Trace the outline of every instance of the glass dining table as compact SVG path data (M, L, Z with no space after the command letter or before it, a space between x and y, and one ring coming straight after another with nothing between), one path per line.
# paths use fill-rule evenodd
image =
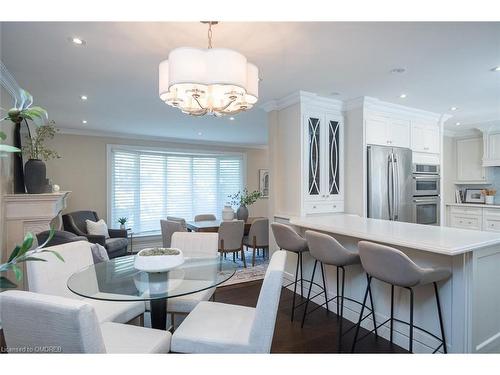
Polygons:
M98 300L121 302L140 301L150 301L151 323L153 328L166 330L167 299L196 293L208 289L216 287L228 280L234 275L238 266L234 263L222 260L218 257L210 258L186 258L183 264L166 272L160 272L150 273L134 269L134 255L130 255L113 259L87 267L71 275L67 282L67 287L74 293L83 297Z

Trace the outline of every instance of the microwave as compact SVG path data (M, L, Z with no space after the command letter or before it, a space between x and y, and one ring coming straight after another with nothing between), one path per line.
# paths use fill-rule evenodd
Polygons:
M440 175L440 167L439 165L425 164L420 164L414 163L412 167L412 174L416 174Z
M435 196L440 195L440 175L432 175L414 174L412 177L413 196Z

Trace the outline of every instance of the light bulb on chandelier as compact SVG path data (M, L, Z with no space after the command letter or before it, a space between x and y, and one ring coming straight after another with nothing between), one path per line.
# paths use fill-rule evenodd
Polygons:
M236 51L224 48L212 48L212 26L218 22L207 21L208 27L208 49L202 49L187 47L176 48L169 53L168 59L161 62L159 66L159 98L167 104L180 109L184 113L196 116L202 116L206 114L212 114L216 116L232 115L251 109L258 99L258 89L259 79L257 66L248 62L245 56Z

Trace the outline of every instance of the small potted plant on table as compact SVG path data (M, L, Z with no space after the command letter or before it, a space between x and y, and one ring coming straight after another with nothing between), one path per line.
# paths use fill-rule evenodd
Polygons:
M119 219L117 220L120 225L120 229L122 230L126 229L125 225L128 220L126 217L119 217L121 218L117 218Z

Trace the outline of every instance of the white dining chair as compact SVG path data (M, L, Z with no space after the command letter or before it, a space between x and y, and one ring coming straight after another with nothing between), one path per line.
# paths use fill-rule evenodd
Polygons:
M67 281L72 274L81 270L89 266L93 265L93 260L89 241L78 241L55 246L46 249L56 251L64 258L64 262L57 260L52 253L39 253L35 256L48 261L27 262L27 274L29 291L37 293L59 296L74 299L85 299L70 291L67 286ZM143 314L145 310L145 305L143 301L117 302L89 299L84 300L91 304L94 308L100 322L111 321L121 323L126 323ZM97 293L104 297L105 293L100 293L97 278L95 277L88 280L87 289L94 288Z
M268 267L259 296L256 308L206 301L200 302L181 324L172 337L171 351L182 353L269 353L271 348L281 291L287 253L283 251L277 251L273 255Z
M170 349L171 332L124 324L108 322L100 324L94 308L91 304L78 300L67 298L22 291L12 290L0 293L0 313L6 345L10 352L23 351L29 352L39 350L45 350L41 353L155 353L168 353Z
M216 220L216 216L212 214L197 214L199 215L195 215L194 220L195 222L202 221L214 221Z

